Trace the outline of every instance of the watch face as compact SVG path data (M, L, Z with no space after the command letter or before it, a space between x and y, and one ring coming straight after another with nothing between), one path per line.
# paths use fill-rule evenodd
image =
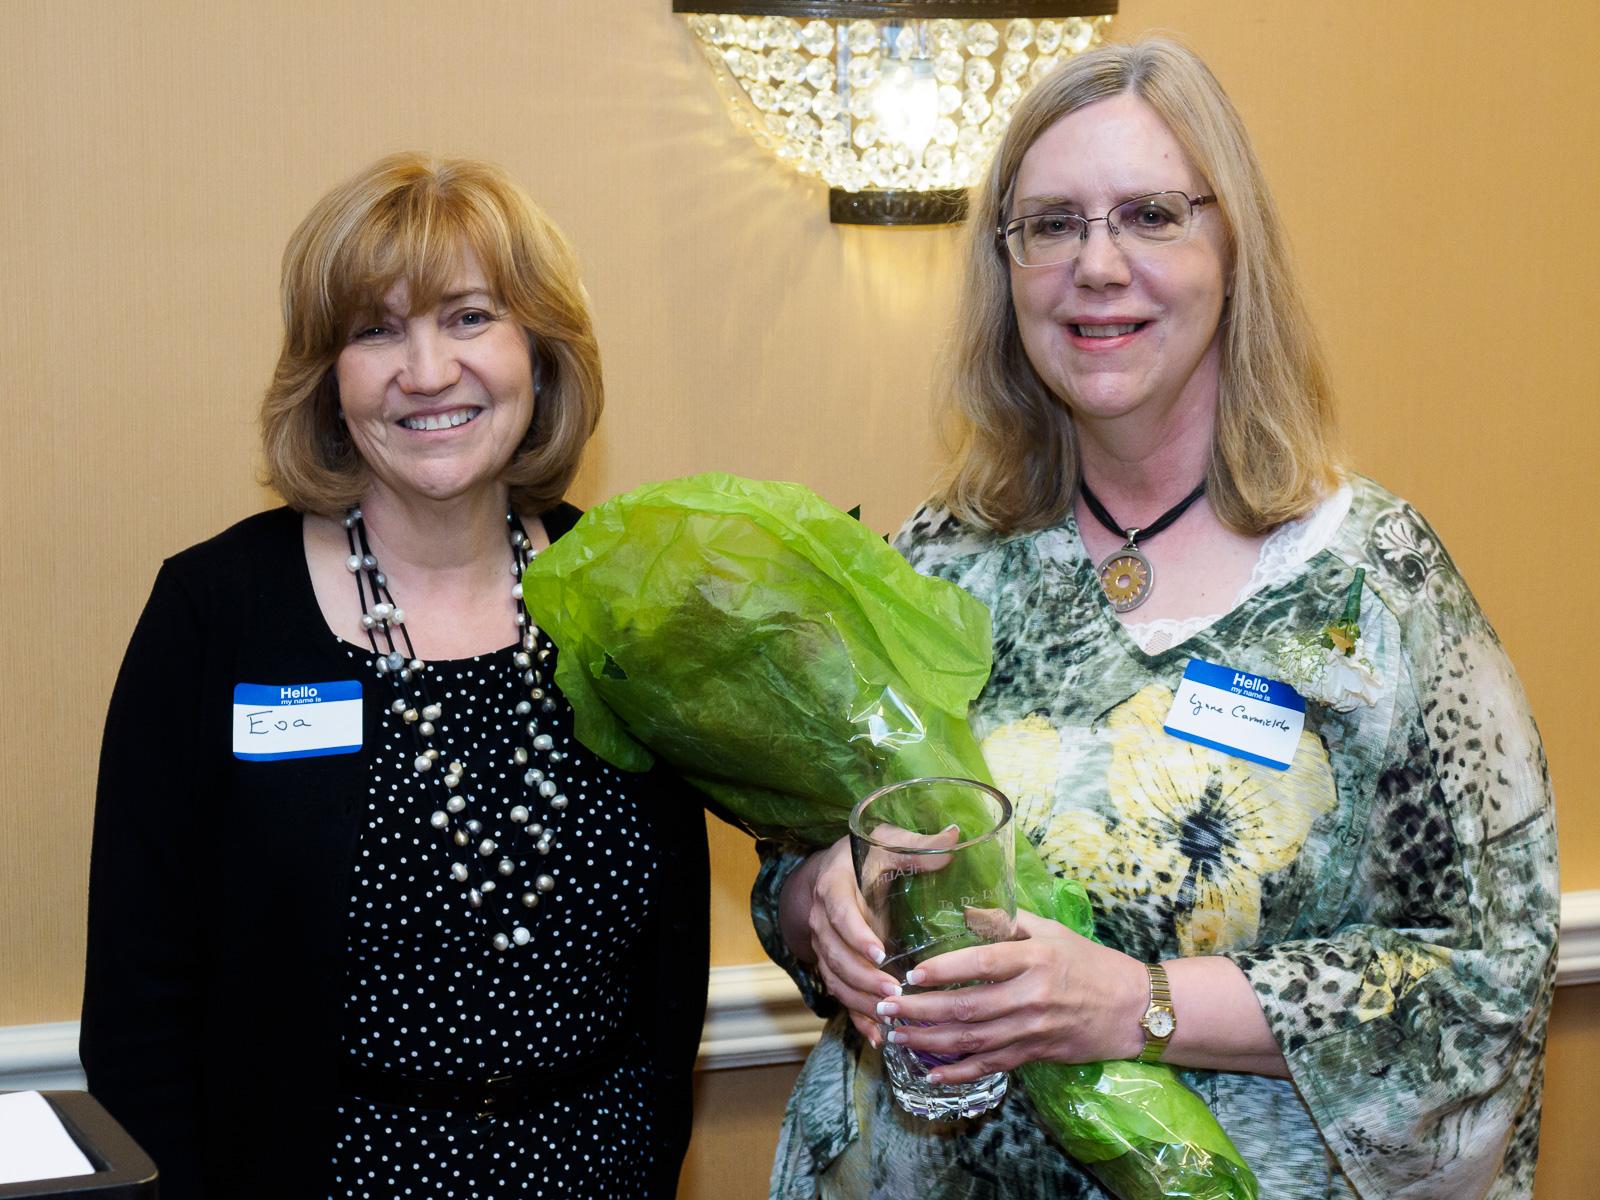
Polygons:
M1170 1037L1174 1030L1175 1025L1172 1013L1166 1009L1158 1008L1153 1008L1146 1016L1144 1024L1150 1035L1156 1038L1165 1038Z

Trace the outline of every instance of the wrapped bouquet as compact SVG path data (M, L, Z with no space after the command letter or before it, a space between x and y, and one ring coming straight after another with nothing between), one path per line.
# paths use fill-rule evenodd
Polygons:
M823 846L844 835L853 803L884 783L922 776L990 777L965 715L991 667L989 614L980 602L948 582L920 576L880 538L803 487L708 474L646 486L596 507L527 569L523 593L529 611L560 648L556 678L574 710L576 736L594 752L624 770L644 770L659 754L755 834ZM1203 1102L1164 1066L1122 1061L1091 1064L1030 1063L1014 1071L1040 1120L1062 1147L1123 1200L1176 1196L1217 1200L1255 1200L1256 1180ZM1092 909L1082 885L1055 876L1019 834L1016 859L1017 904L1093 937Z

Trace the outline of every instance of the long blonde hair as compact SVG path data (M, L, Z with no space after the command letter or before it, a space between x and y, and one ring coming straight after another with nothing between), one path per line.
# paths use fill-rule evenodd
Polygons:
M1306 512L1334 482L1338 458L1334 406L1323 357L1295 281L1277 210L1239 115L1210 71L1194 53L1170 40L1150 39L1124 46L1108 46L1074 59L1037 84L1018 106L985 180L974 192L966 228L967 262L944 404L954 432L954 461L938 499L964 520L1002 532L1043 528L1061 520L1070 508L1078 485L1079 460L1071 413L1034 370L1023 349L1011 294L1007 250L997 231L1008 218L1013 184L1027 150L1060 118L1102 99L1128 93L1141 97L1166 124L1219 203L1232 271L1222 333L1218 409L1207 481L1209 503L1225 525L1253 535Z
M528 333L536 395L532 423L503 475L517 511L539 513L561 499L600 415L604 398L598 349L573 253L555 225L503 171L487 163L406 153L384 158L323 196L298 227L285 250L282 275L283 343L272 382L263 398L260 417L266 466L264 480L294 508L333 516L358 501L367 483L367 468L340 420L334 365L356 320L379 309L383 295L403 280L414 311L435 307L458 272L463 250L475 254L495 298Z

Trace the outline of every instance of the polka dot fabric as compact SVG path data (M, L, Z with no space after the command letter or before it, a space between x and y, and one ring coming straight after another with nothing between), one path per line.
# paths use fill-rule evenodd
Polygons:
M541 636L543 686L556 698L555 712L540 714L540 731L552 734L554 755L533 750L532 761L558 783L571 803L556 813L523 780L513 758L520 727L512 708L527 695L509 648L488 656L429 664L429 694L444 706L433 745L467 765L460 791L472 798L469 812L520 868L474 911L448 870L476 848L458 848L428 821L446 797L438 778L413 773L416 741L398 717L387 718L374 750L366 825L355 854L343 1051L364 1068L412 1078L472 1081L551 1069L567 1072L515 1111L481 1117L471 1112L424 1110L347 1097L338 1107L333 1197L366 1200L397 1198L625 1197L644 1194L653 1165L649 1080L636 1042L619 1058L612 1049L629 1014L636 955L651 915L656 846L629 779L593 757L572 737L570 709L552 686L554 648ZM542 858L508 811L520 803L555 832L552 851ZM529 944L499 953L489 942L494 933L519 922L532 934ZM367 685L389 695L394 683L371 668L371 653L349 646ZM530 912L519 899L540 871L554 876L557 886ZM586 1056L600 1063L591 1074L581 1068Z

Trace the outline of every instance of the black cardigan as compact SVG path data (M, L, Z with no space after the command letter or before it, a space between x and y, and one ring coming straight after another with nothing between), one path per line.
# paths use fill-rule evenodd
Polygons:
M93 839L81 1055L91 1091L152 1155L161 1171L163 1200L326 1197L331 1160L352 857L360 830L370 766L362 753L245 764L232 756L232 691L235 683L299 683L349 678L351 663L326 627L305 564L300 514L280 508L250 518L165 562L130 642L113 694L103 741ZM709 882L701 801L676 778L658 771L639 784L657 793L647 807L662 854L655 935L645 940L634 1026L644 1032L659 1096L662 1174L652 1194L672 1198L690 1129L692 1068L706 1004ZM377 745L384 697L364 688L363 746ZM552 540L570 528L578 511L563 504L543 517Z

